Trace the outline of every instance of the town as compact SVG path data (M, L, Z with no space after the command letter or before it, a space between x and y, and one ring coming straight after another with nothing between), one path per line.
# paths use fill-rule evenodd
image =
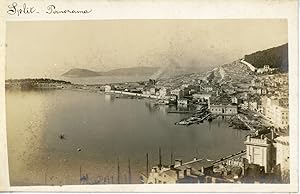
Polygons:
M215 161L195 158L193 160L183 163L181 159L177 159L171 164L167 165L159 164L151 169L146 175L142 174L142 182L148 184L189 183L265 183L289 183L289 152L288 85L288 73L280 73L266 65L262 68L256 68L242 59L233 63L237 67L236 72L225 72L229 69L219 69L214 71L199 79L192 75L180 79L181 85L173 81L167 82L152 80L140 84L132 83L108 85L104 86L104 92L116 95L122 95L151 98L156 99L157 103L168 104L176 104L183 107L194 107L193 111L187 111L193 114L188 118L178 122L178 124L188 125L198 123L206 119L211 120L217 116L230 117L232 124L238 125L240 129L252 131L246 138L244 142L246 149ZM235 81L232 79L224 79L224 77L230 75L233 77L243 76L242 79L247 79L252 78L248 81L243 80ZM221 75L222 79L215 79L217 70ZM238 73L239 69L244 71ZM245 76L246 72L250 76Z

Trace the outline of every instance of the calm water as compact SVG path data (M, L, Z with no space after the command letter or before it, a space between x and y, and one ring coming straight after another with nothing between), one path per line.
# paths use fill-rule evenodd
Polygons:
M150 166L157 164L158 160L158 148L162 147L163 163L169 164L172 151L175 158L180 158L185 161L190 160L194 157L215 159L219 157L237 152L245 148L243 142L246 132L229 128L225 119L217 119L210 123L206 122L188 127L175 125L173 124L187 115L167 114L168 106L153 106L152 102L146 100L114 98L108 95L76 91L52 90L48 91L6 91L6 97L9 162L11 185L52 184L79 184L80 165L83 174L88 174L90 180L98 180L103 181L104 177L109 177L109 182L117 183L117 158L120 157L121 183L126 183L128 175L128 159L130 159L133 182L138 183L139 172L146 173L146 153L149 152L149 162ZM65 133L66 139L62 141L59 137L61 133ZM76 151L81 148L81 152Z

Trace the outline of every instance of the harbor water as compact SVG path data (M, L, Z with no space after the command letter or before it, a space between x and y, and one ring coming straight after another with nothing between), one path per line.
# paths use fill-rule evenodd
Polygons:
M218 118L211 122L205 121L199 124L189 126L173 125L189 115L183 114L168 114L169 107L165 105L154 105L153 101L146 99L138 99L118 98L108 95L84 91L58 90L36 90L34 91L6 91L6 101L9 169L11 185L53 185L80 184L80 175L88 175L90 183L102 183L117 184L117 162L119 158L120 174L120 183L128 183L129 159L132 178L132 183L139 183L140 173L146 174L146 154L148 153L150 167L158 163L158 151L160 146L162 153L162 163L168 166L171 162L171 152L173 159L191 160L195 157L200 158L216 159L246 149L243 142L247 132L231 128L225 118ZM60 138L60 134L64 134L64 138Z

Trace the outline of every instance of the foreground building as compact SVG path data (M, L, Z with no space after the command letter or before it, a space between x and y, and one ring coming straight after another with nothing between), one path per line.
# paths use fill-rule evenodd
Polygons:
M195 158L195 159L191 161L186 163L182 163L182 160L175 160L175 164L170 166L154 166L151 170L148 177L144 177L144 183L149 184L164 184L187 183L201 183L205 182L205 176L213 173L213 161L204 159L199 159Z

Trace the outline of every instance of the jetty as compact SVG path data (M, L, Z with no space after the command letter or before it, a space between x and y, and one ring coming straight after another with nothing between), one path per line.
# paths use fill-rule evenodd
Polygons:
M184 119L180 121L175 123L175 125L187 125L198 124L202 122L206 119L212 114L208 113L206 114L204 114L197 116L194 115L186 119Z
M171 113L184 114L193 114L197 112L195 111L186 111L172 110L174 111L169 111L166 113Z

